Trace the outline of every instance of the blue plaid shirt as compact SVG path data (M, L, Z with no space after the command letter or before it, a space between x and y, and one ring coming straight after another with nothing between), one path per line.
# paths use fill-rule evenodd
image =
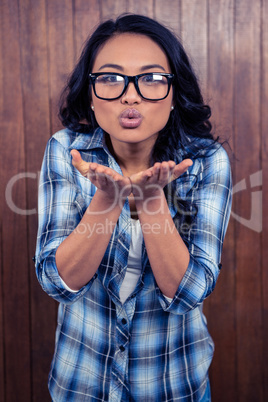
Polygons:
M119 292L127 267L131 225L129 205L126 201L101 263L93 279L76 293L66 290L59 276L55 261L56 248L76 227L86 210L96 190L95 186L72 166L70 149L78 149L84 160L97 162L108 166L121 173L119 166L106 147L102 130L98 128L94 133L88 134L75 133L65 129L55 134L48 142L41 171L39 195L39 225L36 254L36 270L38 279L45 292L59 302L58 320L55 351L49 376L49 388L53 400L57 402L76 401L152 401L200 401L205 391L208 379L208 371L215 347L207 329L206 320L202 312L202 301L213 291L220 269L220 259L223 241L229 219L231 204L231 180L229 160L223 148L217 143L207 150L208 140L198 140L197 146L193 143L188 150L192 153L194 162L187 172L176 180L176 193L181 199L190 201L198 208L197 216L187 236L190 255L190 263L171 303L162 294L154 278L144 245L142 249L142 268L140 277L134 291L122 305L120 301ZM173 218L176 213L176 203L170 203L170 212ZM174 160L179 161L183 156L181 150L174 153Z

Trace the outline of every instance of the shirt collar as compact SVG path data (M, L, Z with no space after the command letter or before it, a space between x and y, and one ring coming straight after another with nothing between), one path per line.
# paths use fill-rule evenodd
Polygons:
M99 126L93 133L77 133L77 135L73 142L70 144L69 149L84 150L94 149L99 148L106 148L105 141L105 137L103 131Z

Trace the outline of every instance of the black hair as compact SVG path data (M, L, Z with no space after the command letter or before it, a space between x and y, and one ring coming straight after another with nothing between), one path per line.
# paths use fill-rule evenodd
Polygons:
M211 113L210 107L204 104L197 78L192 68L182 44L172 32L160 23L148 17L134 14L125 14L114 20L109 20L101 23L87 41L80 58L62 94L59 115L63 125L73 131L80 132L89 132L98 127L94 114L90 108L91 96L89 77L98 51L112 36L125 33L143 34L155 41L164 51L170 64L171 71L175 76L173 83L173 90L174 108L166 125L160 132L152 152L152 162L174 159L174 149L186 149L190 137L213 139L211 132L211 124L209 120Z
M211 147L218 140L213 140L211 124L209 120L211 113L210 107L204 103L196 76L181 42L169 29L149 17L133 14L125 14L120 16L115 20L108 20L100 24L85 44L82 54L62 94L59 116L64 126L73 131L86 133L91 132L98 126L90 106L91 102L91 94L89 77L98 51L111 37L125 33L129 33L146 35L160 46L167 56L171 70L174 75L173 86L173 100L174 108L166 125L160 132L152 150L151 160L152 164L157 161L171 160L180 161L175 159L176 149L183 151L184 158L189 157L193 159L203 153L199 139L208 139L207 147ZM180 224L185 222L190 225L197 213L197 209L187 201L178 200L180 210L177 214L177 220ZM174 197L175 185L174 181L171 186L171 191ZM167 199L167 193L165 189Z

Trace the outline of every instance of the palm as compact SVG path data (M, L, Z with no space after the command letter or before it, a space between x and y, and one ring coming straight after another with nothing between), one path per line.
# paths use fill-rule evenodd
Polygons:
M170 182L176 179L188 169L192 165L192 161L190 159L186 159L176 166L175 162L171 161L159 163L155 163L152 167L144 171L142 171L130 176L134 196L143 193L143 198L157 192L162 189Z
M88 178L97 188L105 192L111 196L115 196L115 193L119 194L123 192L126 197L130 194L130 188L131 188L129 179L116 172L116 171L106 166L93 162L85 162L81 157L78 151L72 149L71 154L73 158L72 163L75 168L84 176Z
M192 165L192 161L188 158L177 165L172 161L156 163L151 167L144 171L141 171L128 177L122 175L110 168L93 162L94 163L85 162L81 157L78 151L72 149L71 154L73 158L72 162L75 168L84 176L88 177L91 182L99 189L110 195L114 195L115 191L120 192L124 192L124 196L128 196L132 190L134 196L137 195L143 194L143 198L152 194L151 193L163 188L170 182L176 179L188 169Z

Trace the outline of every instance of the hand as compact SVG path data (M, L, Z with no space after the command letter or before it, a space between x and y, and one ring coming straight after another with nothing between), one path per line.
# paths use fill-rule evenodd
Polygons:
M165 187L166 185L176 179L186 171L191 166L193 162L189 159L184 159L180 164L176 165L174 161L162 162L163 163L157 162L150 168L146 170L130 176L130 178L132 185L132 192L134 196L141 196L142 194L143 199L153 196L155 194Z
M119 197L126 198L130 194L131 190L130 179L121 175L114 170L110 168L94 162L87 162L82 159L80 153L76 150L71 150L72 159L72 163L75 168L84 176L88 178L97 188L105 193L114 201L114 197Z
M82 175L86 177L99 189L106 193L109 197L113 197L117 194L126 197L132 192L134 196L142 196L143 199L150 197L163 188L170 182L176 179L186 171L194 163L189 159L183 160L180 164L176 165L174 161L162 162L163 163L157 162L151 167L144 171L139 172L128 177L125 177L108 167L92 162L87 162L82 159L80 154L76 149L71 151L73 165Z

